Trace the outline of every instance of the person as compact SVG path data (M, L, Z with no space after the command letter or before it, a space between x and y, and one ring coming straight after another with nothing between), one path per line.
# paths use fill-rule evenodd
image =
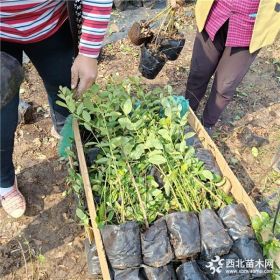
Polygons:
M217 122L221 114L232 99L236 89L248 71L250 66L256 57L260 49L271 44L275 41L280 29L280 2L276 0L197 0L195 11L196 20L198 29L194 43L190 71L187 82L185 96L189 100L191 108L196 111L200 102L204 96L211 77L214 75L213 83L210 94L204 109L202 118L202 122L209 134L212 134L213 128ZM172 0L171 4L176 6L176 0Z
M84 0L78 1L50 0L1 0L0 22L1 26L0 31L1 51L5 52L22 63L23 51L26 53L37 70L42 79L47 92L55 132L59 133L68 114L68 110L57 105L59 85L66 86L76 90L80 95L95 82L97 75L97 60L106 31L110 17L112 5L112 0ZM18 189L12 158L15 132L18 120L19 91L13 93L13 98L4 106L0 110L0 146L0 197L3 208L11 217L18 218L24 214L26 207L25 199ZM80 33L79 32L78 23L82 23Z

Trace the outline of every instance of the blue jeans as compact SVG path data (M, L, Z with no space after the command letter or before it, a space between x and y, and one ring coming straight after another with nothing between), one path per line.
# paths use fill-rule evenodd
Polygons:
M70 87L71 85L71 69L73 57L73 43L68 22L66 22L54 35L40 42L28 44L20 44L1 41L1 50L13 56L22 64L23 51L26 53L36 68L44 83L48 96L51 114L55 129L59 132L63 126L65 120L69 113L67 109L59 106L55 102L60 99L57 96L60 85ZM11 187L14 183L15 174L14 167L12 160L12 156L14 147L14 137L18 121L18 114L19 94L17 91L14 98L5 106L0 111L0 187L3 188Z

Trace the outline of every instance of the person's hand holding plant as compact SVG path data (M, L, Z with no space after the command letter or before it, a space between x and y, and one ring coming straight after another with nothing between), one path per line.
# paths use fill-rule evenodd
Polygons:
M71 69L71 88L72 90L76 89L77 96L81 96L86 90L94 84L97 77L98 70L97 63L97 59L85 56L86 55L79 54L74 61L74 62Z
M169 2L170 6L174 9L178 9L180 6L183 6L184 1L182 0L169 0Z

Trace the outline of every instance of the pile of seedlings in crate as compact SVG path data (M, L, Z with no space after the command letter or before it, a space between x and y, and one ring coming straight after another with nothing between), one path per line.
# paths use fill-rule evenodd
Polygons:
M150 91L143 87L137 78L131 78L123 81L109 80L104 91L95 84L79 101L75 101L72 92L64 88L60 96L80 124L88 133L89 137L84 138L84 150L87 156L89 173L97 211L97 223L100 229L107 257L112 273L112 279L146 279L150 280L189 279L248 279L256 276L265 277L264 272L256 269L254 275L239 273L238 269L231 275L227 275L225 264L227 260L263 260L261 249L256 241L250 225L250 220L243 205L232 204L233 200L220 187L225 182L209 151L203 149L199 140L188 124L188 112L184 111L186 100L174 95L170 86ZM95 275L101 274L95 246L87 244L87 256L91 273ZM85 209L78 209L78 214L84 224L89 222ZM76 187L81 177L75 177L72 172L72 182ZM224 262L215 262L217 258L223 258ZM220 265L217 271L215 264Z
M151 20L138 22L134 22L128 33L128 36L133 44L141 47L141 52L139 70L144 77L150 79L154 79L158 74L168 60L173 61L177 59L185 44L185 39L183 34L178 31L178 17L180 17L180 13L173 8L169 6L159 13Z

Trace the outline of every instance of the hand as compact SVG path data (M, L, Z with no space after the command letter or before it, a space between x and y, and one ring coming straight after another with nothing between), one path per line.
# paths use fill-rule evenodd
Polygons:
M170 6L174 9L178 9L179 7L184 5L184 1L182 0L169 0L169 2Z
M80 96L85 91L92 86L92 85L95 81L96 80L98 71L97 66L97 59L88 57L81 54L79 54L74 61L74 62L71 69L71 88L73 89L77 89L77 95Z
M177 1L175 0L169 0L170 4L170 5L172 8L176 8L177 6Z

